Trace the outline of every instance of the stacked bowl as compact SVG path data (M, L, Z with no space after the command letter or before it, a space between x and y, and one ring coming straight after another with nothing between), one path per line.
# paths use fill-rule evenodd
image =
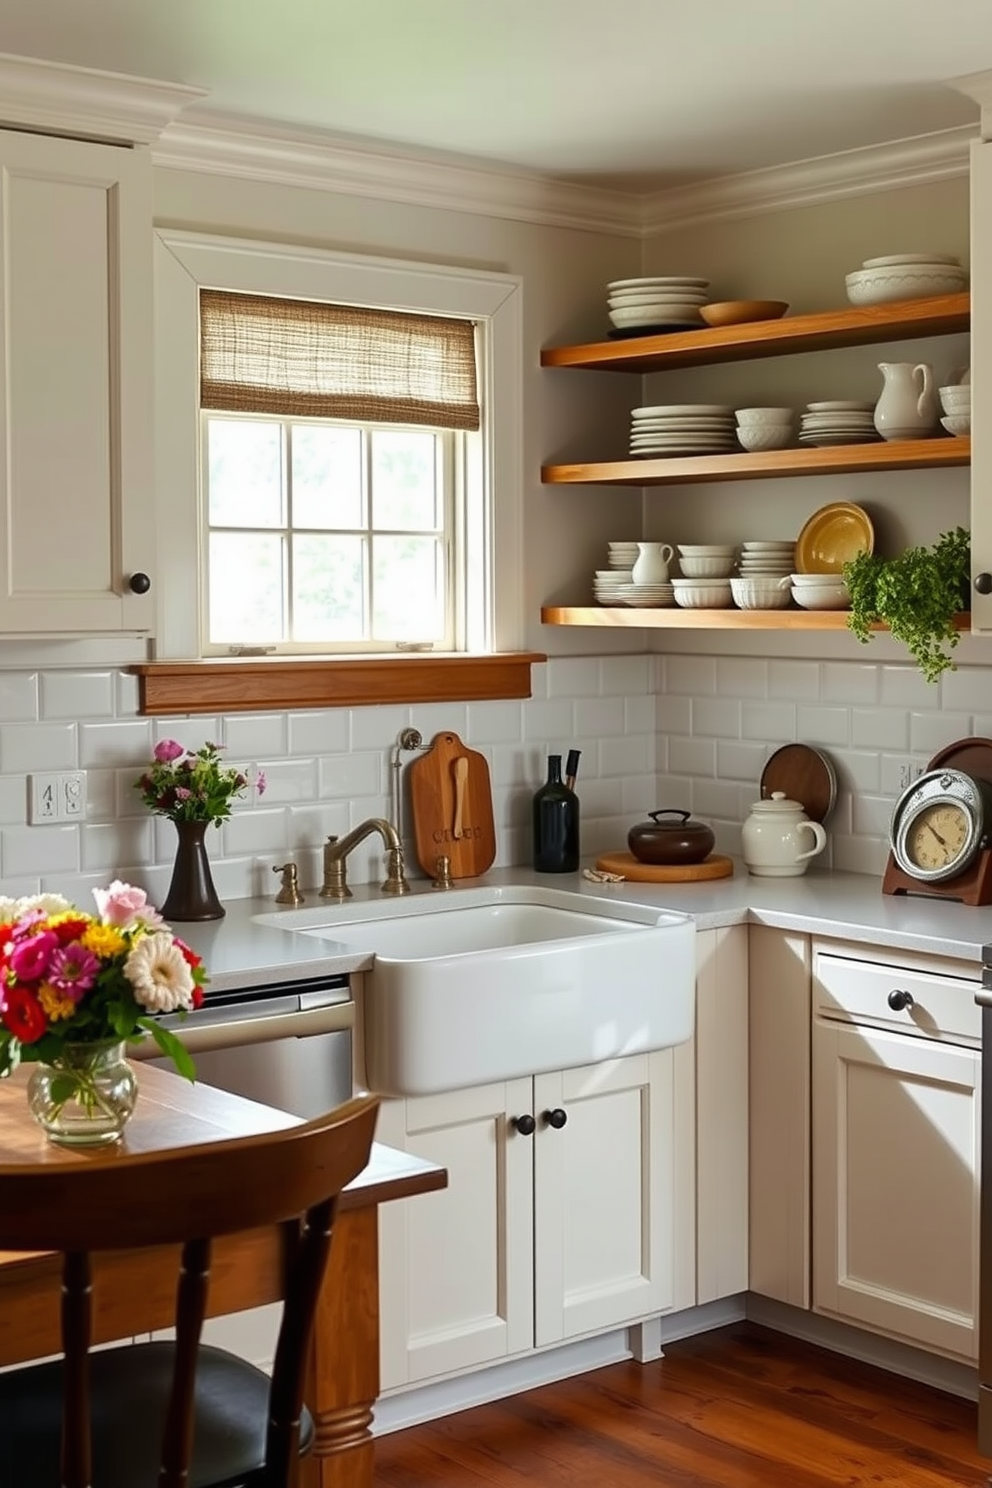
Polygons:
M790 604L792 596L791 575L778 575L734 576L730 580L733 601L738 608L749 610L764 610L786 608Z
M854 305L869 305L963 292L968 286L968 273L956 256L930 252L911 252L871 258L863 262L861 269L846 276L847 298Z
M608 544L608 569L594 571L593 590L595 602L605 605L617 605L625 602L621 590L631 583L633 564L638 555L639 549L637 541L615 541Z
M944 415L941 419L941 424L948 433L957 436L968 435L971 431L971 384L956 384L940 388L939 393Z
M700 315L700 306L707 302L709 283L707 279L689 276L649 276L609 282L607 286L609 317L617 334L628 335L647 334L656 329L689 328L702 328L704 323Z
M875 403L859 400L826 400L807 404L807 410L801 416L799 442L805 446L824 447L877 441L881 437L874 423Z
M845 581L840 574L831 573L800 574L791 574L792 597L798 605L809 610L848 609L850 604L849 592Z
M790 575L795 565L795 541L791 540L755 540L742 542L739 572L741 577L759 579L780 579Z
M777 407L741 408L735 411L737 440L745 450L755 452L783 448L793 444L795 415L792 408Z
M696 544L678 546L679 563L682 576L672 580L675 601L680 607L713 609L731 607L732 595L730 578L737 556L737 545L713 544Z

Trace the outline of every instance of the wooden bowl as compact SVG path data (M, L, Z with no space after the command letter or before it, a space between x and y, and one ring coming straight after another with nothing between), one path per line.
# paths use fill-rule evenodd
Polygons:
M788 302L749 300L732 301L711 303L700 307L700 315L708 326L717 327L757 321L770 320L782 317L788 309Z

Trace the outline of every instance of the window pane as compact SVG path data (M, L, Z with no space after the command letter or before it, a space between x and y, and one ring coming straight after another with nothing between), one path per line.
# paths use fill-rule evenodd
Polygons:
M404 537L381 537L373 540L373 637L383 640L438 640L444 635L444 607L443 558L440 544L435 538Z
M293 520L294 526L309 528L354 528L364 526L362 491L362 441L361 430L293 424L292 429Z
M209 627L211 643L241 643L250 644L275 643L284 639L284 543L281 536L268 534L212 533L210 539Z
M373 524L376 529L394 529L435 530L441 526L436 476L437 436L429 432L399 429L372 431L372 502Z
M293 538L293 639L302 642L362 640L366 637L363 594L364 542L361 537L302 535Z
M209 521L212 526L276 527L284 524L282 484L282 429L277 423L215 419L210 418L208 424L209 495Z

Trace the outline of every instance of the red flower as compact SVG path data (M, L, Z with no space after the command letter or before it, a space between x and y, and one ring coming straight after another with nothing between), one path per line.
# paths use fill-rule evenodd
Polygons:
M193 969L199 967L202 963L202 957L198 956L180 937L173 935L175 945L179 949L188 965Z
M81 915L77 918L69 919L51 926L52 931L58 939L60 945L65 946L79 940L82 935L88 927L88 919Z
M193 1010L199 1009L203 1004L205 995L202 987L198 985L194 985L191 998Z
M47 1021L45 1015L35 996L27 988L20 986L6 988L2 1013L0 1017L11 1034L23 1044L34 1044L47 1030Z

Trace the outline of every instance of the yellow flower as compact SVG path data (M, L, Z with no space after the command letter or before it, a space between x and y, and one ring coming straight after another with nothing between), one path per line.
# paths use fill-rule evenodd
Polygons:
M76 1004L48 983L42 983L38 991L38 999L49 1021L53 1023L70 1017L76 1012Z
M80 937L81 944L101 959L110 959L122 953L128 947L128 942L116 927L93 922Z

